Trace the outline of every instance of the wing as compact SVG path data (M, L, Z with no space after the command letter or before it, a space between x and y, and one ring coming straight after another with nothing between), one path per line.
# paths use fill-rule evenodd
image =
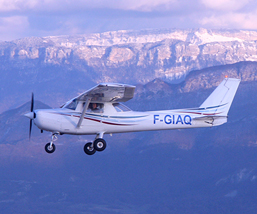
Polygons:
M89 98L94 102L125 102L133 98L135 89L135 86L128 85L115 83L101 83L95 87L83 93L76 98L80 101L84 101L88 99Z
M108 102L125 102L133 98L135 89L137 87L130 85L115 83L101 83L96 86L83 93L69 101L66 104L70 103L75 100L78 101L86 101L90 99L92 103L93 102L101 102L99 103Z

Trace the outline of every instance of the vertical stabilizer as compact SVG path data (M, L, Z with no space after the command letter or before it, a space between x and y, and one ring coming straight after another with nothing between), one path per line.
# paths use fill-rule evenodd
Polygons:
M233 100L238 87L241 80L240 79L230 78L225 78L220 84L212 93L203 103L200 107L205 109L209 112L219 116L227 116L229 110Z

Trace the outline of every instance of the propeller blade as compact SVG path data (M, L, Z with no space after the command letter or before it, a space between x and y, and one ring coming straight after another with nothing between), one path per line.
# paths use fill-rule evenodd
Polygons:
M30 119L30 123L29 136L29 141L31 137L32 125L32 119Z
M32 92L31 105L31 112L33 112L34 108L34 94Z

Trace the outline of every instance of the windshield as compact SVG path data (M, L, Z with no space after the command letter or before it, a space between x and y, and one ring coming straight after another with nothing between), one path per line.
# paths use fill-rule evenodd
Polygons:
M131 111L131 109L124 105L120 103L113 103L113 105L117 112L122 112Z
M64 105L63 108L67 108L73 110L75 110L77 106L78 102L77 103L77 99L73 99L73 100Z

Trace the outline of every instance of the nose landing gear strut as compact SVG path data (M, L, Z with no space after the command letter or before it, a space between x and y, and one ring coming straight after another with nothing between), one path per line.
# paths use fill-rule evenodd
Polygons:
M60 134L58 133L53 133L52 135L51 142L47 143L45 146L45 151L50 154L54 152L56 148L53 142L57 140L59 138L56 136Z

